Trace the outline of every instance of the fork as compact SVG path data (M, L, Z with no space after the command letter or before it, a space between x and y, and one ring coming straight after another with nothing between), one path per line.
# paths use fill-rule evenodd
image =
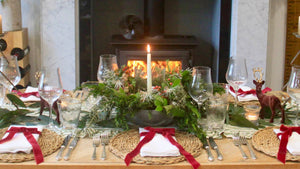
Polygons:
M238 132L237 134L234 134L233 141L234 145L237 146L240 150L244 159L247 159L248 157L245 153L241 147L241 144Z
M97 148L100 144L100 136L98 135L94 135L93 138L93 145L94 149L92 157L93 160L97 159L96 158L96 146Z
M240 137L241 143L241 144L246 145L247 145L248 148L250 152L250 154L252 158L253 159L257 159L257 158L254 152L248 142L246 138L244 137Z
M105 146L108 144L109 140L109 135L107 134L101 134L100 137L101 143L103 147L101 158L103 160L107 159L106 158L106 151Z

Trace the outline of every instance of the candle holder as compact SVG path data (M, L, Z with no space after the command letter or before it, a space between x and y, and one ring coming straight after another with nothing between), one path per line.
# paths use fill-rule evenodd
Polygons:
M245 113L244 115L246 119L253 123L253 124L258 125L259 115L260 110L260 106L258 105L246 105L245 107L244 105Z

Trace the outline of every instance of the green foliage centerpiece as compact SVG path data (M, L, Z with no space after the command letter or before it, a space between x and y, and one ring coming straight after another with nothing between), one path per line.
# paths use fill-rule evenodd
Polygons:
M133 69L124 65L122 68L114 71L108 71L104 77L105 81L97 85L83 86L82 87L90 87L90 93L95 97L101 96L101 101L96 106L97 111L93 111L88 115L87 124L99 124L103 122L103 112L106 112L104 119L107 120L113 120L116 127L120 127L125 129L129 128L128 122L130 121L130 117L134 117L136 113L142 110L154 110L173 118L173 124L177 126L180 130L185 130L194 134L201 139L205 138L205 134L201 128L199 127L197 121L202 117L197 108L197 104L192 99L187 92L189 83L192 77L191 74L191 70L183 70L179 71L171 70L167 65L166 69L155 68L153 71L153 87L151 93L146 92L147 88L143 70ZM149 112L149 118L151 118L151 114Z

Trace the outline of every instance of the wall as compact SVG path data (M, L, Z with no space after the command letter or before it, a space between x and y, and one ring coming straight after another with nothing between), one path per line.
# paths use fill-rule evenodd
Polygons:
M268 30L269 8L269 0L233 0L233 15L235 19L232 22L233 31L232 35L231 44L232 49L231 52L231 56L236 57L241 57L246 58L247 67L248 71L248 79L247 86L255 87L252 82L254 78L253 75L252 69L256 67L262 67L265 75L265 71L266 72L268 36Z
M31 74L31 80L35 86L34 74L43 68L47 70L54 71L59 67L60 68L64 89L73 89L76 87L77 75L76 48L76 14L75 5L77 0L46 0L40 1L22 0L23 27L28 27L29 33L29 44L31 49L30 56L30 64L32 65Z
M44 0L42 1L22 0L22 4L23 26L29 27L29 41L31 49L31 53L30 64L33 66L31 75L34 80L34 71L39 70L43 65L49 68L53 68L57 65L61 67L65 88L74 88L78 82L79 75L73 72L78 71L76 60L77 55L76 40L76 4L77 0ZM251 58L249 65L249 69L253 66L259 66L264 68L266 77L267 85L275 90L280 90L282 85L283 71L283 67L285 35L286 0L234 0L235 9L234 12L239 12L233 18L233 29L232 36L232 53L244 57ZM252 77L251 72L248 77Z
M271 0L270 2L269 25L268 37L267 60L266 85L272 87L272 89L277 90L281 90L283 85L284 77L285 50L286 34L287 4L287 0Z
M30 49L29 59L31 67L30 72L31 75L30 80L32 84L32 85L36 85L36 80L34 76L35 72L39 71L41 68L41 48L40 27L40 16L41 10L40 5L41 7L41 1L23 0L21 1L22 9L22 23L23 27L27 27L28 29L28 41Z

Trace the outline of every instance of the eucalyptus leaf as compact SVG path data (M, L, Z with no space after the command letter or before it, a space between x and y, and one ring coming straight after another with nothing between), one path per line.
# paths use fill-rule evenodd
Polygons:
M6 95L8 99L12 102L12 104L23 107L27 107L26 106L22 100L19 100L21 99L17 96L13 94L8 94Z
M244 117L243 115L235 113L236 114L232 114L230 118L232 120L230 120L229 124L241 127L249 127L251 128L258 129L258 127Z

